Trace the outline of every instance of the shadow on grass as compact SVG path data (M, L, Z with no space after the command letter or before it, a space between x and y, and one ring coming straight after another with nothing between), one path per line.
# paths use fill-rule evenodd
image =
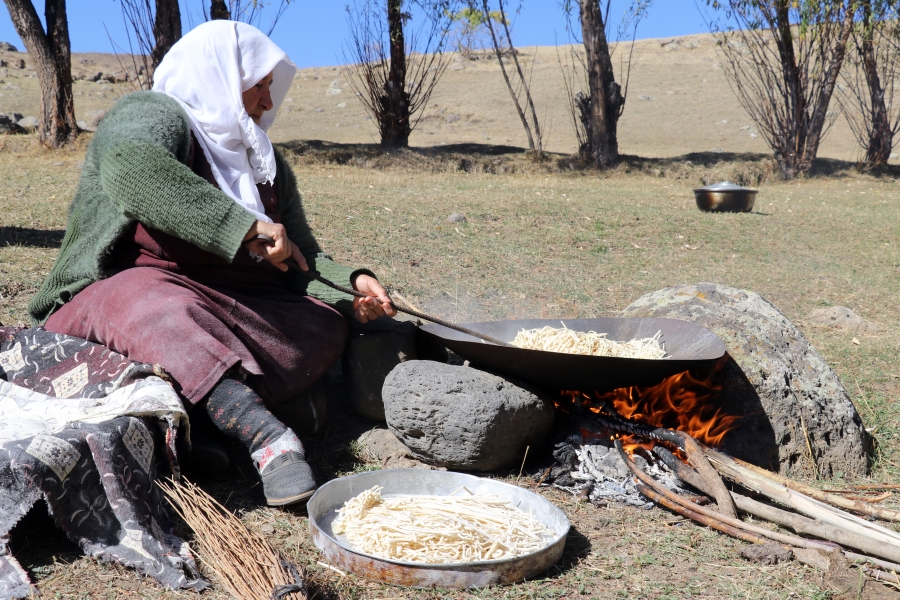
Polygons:
M45 501L41 500L35 503L31 510L11 529L9 548L10 552L28 572L33 581L37 583L51 572L56 563L70 563L84 555L77 544L68 539L65 533L54 522L48 511Z
M559 561L546 572L546 576L559 577L564 575L569 571L576 568L580 563L584 559L590 555L592 547L590 540L573 526L569 529L562 556Z
M526 172L570 172L588 175L600 173L578 155L547 152L539 158L522 147L477 143L463 143L389 150L372 143L341 143L318 140L293 140L278 145L299 163L307 165L351 165L376 169L403 168L429 172L456 172L496 174ZM705 185L724 180L747 186L754 186L782 179L777 163L770 154L725 152L695 152L673 157L655 158L622 154L620 164L601 173L639 173L657 177L692 181ZM862 173L877 178L893 179L900 178L900 165L888 165L865 170L856 162L822 158L815 162L809 177L842 178Z
M65 230L45 230L12 226L0 226L0 247L7 246L20 246L42 248L60 248L65 233Z

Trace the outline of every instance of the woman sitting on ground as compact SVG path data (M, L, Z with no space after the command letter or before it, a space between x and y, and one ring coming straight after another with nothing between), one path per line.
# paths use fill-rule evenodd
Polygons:
M298 436L271 413L288 407L333 365L343 352L348 326L343 314L363 322L394 313L387 294L370 271L339 266L321 251L306 222L295 177L266 134L297 70L284 53L259 30L240 22L214 21L198 26L174 45L155 72L154 91L134 93L120 100L103 120L88 149L60 255L29 308L33 321L51 330L101 343L135 361L162 365L191 410L204 410L220 431L245 443L260 473L269 505L284 505L307 499L316 487ZM357 300L310 280L284 264L289 258L334 282L350 285L372 297Z

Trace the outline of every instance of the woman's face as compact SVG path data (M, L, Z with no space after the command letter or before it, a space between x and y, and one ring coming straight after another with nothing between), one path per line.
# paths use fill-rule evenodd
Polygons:
M273 80L273 75L271 72L250 88L242 93L243 104L247 112L253 121L258 123L264 112L272 109L273 105L270 92L270 87Z

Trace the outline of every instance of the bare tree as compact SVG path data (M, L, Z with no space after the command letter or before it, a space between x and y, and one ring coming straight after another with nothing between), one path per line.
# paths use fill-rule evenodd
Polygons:
M181 17L178 0L120 0L123 18L126 26L128 48L125 53L117 52L120 67L127 72L126 62L130 62L132 75L128 77L136 89L151 89L153 82L153 73L168 51L181 37ZM115 49L120 48L113 42Z
M847 63L840 73L846 86L838 86L838 100L852 132L860 145L865 151L865 166L887 165L894 143L894 137L900 127L900 107L893 105L895 85L900 74L900 23L896 2L892 0L860 0L857 20L852 38L853 42L846 58Z
M612 167L619 162L617 123L624 110L634 53L634 42L638 27L650 6L652 0L633 0L616 31L615 43L610 47L609 36L611 0L577 0L581 39L584 50L583 56L573 49L571 53L571 63L560 60L579 146L579 154L597 169ZM630 41L628 53L622 56L620 70L624 86L617 82L613 59L614 53L623 40L629 37ZM571 23L574 0L561 0L561 4L569 19L569 33L577 41L577 34ZM585 93L579 89L579 71L584 80Z
M156 0L156 12L154 20L153 32L155 40L151 54L154 69L173 45L181 38L182 30L181 15L178 0Z
M51 147L58 147L72 143L77 135L72 89L70 45L65 0L44 0L45 31L31 0L5 0L12 21L34 64L41 91L39 138L41 142Z
M123 70L132 72L134 76L129 78L137 89L150 89L153 83L152 74L170 48L182 37L182 18L178 0L120 0L128 37L127 48L123 49L114 43L115 48L125 52L117 52ZM243 21L258 27L265 10L269 5L259 0L211 0L208 11L205 0L201 6L204 20L221 19ZM266 35L271 34L291 0L278 0ZM130 61L130 70L125 64ZM191 20L188 12L189 25Z
M266 12L271 5L261 0L210 0L208 10L204 0L201 1L203 20L232 20L247 23L265 31L266 35L271 35L281 17L292 0L278 0L273 12ZM262 26L262 17L266 14L270 14L271 18L267 29Z
M426 14L426 22L417 31L407 36L406 25L411 18L410 12L404 11L405 0L383 0L385 9L383 13L378 9L379 0L358 0L354 6L347 8L350 38L345 54L348 64L342 70L367 111L378 124L381 146L392 149L407 147L410 135L418 123L424 108L449 63L443 52L452 17L448 0L438 0L418 3Z
M828 110L853 28L855 0L711 0L711 5L736 24L736 29L723 25L721 21L710 21L710 28L716 37L728 80L740 103L750 116L773 151L784 177L790 179L809 171L816 157L820 142L837 116Z
M209 14L210 20L231 20L231 12L225 1L226 0L211 0Z
M497 0L498 10L493 12L497 13L497 18L493 18L489 0L480 0L480 6L481 20L488 29L493 48L505 82L518 114L526 133L529 150L539 158L543 155L542 133L530 89L530 80L525 75L512 42L509 24L503 0ZM511 82L504 63L504 56L509 56L515 67L517 79L517 87ZM524 91L525 100L530 111L530 122L521 105L517 88ZM477 0L469 0L470 8L474 9L474 5ZM502 27L499 36L497 30Z

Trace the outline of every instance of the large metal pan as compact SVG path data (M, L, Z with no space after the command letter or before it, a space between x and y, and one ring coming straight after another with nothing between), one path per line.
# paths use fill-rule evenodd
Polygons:
M546 499L523 488L492 480L454 472L407 469L395 469L363 473L333 480L320 487L308 503L309 527L313 542L330 562L359 576L392 584L415 587L474 588L512 583L540 574L558 561L562 554L570 524L564 513ZM413 494L434 495L451 495L463 486L474 494L496 495L509 501L515 506L538 519L555 534L542 549L513 559L495 560L464 563L428 564L388 560L355 551L343 537L334 533L331 528L337 511L348 500L376 485L383 486L382 497Z
M705 361L713 361L725 355L725 346L721 339L712 332L694 323L672 319L650 318L600 318L596 319L534 320L514 320L463 324L468 328L484 333L506 342L512 341L519 330L548 326L558 328L564 326L577 331L605 333L610 340L621 341L651 337L659 331L670 358L657 360L586 356L497 346L436 324L424 324L421 329L473 364L551 390L572 389L605 391L621 387L654 385L667 377L687 370Z

